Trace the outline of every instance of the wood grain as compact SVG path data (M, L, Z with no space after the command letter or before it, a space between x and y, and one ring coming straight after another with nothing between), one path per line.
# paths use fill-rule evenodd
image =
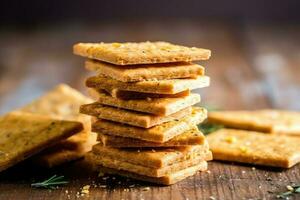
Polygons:
M0 48L0 113L4 113L27 103L60 82L64 82L80 90L85 92L83 81L88 75L83 66L83 59L73 56L71 50L72 44L81 41L128 41L165 40L186 45L197 46L212 49L213 54L212 59L207 62L201 62L206 68L206 72L212 79L211 87L201 90L197 90L203 97L202 105L210 105L225 109L256 109L270 107L296 109L300 109L299 92L299 61L300 49L299 40L300 26L288 26L262 25L221 22L200 22L172 21L163 24L152 22L136 22L117 24L70 25L26 32L0 32L0 40L2 48ZM119 177L97 177L97 173L90 171L83 161L73 162L54 169L46 169L38 168L27 161L16 166L0 174L0 199L77 199L76 194L85 185L92 185L88 199L185 199L274 199L277 193L286 190L285 186L294 183L300 184L300 165L296 166L291 169L282 171L275 168L261 167L213 161L209 163L209 172L200 173L168 188ZM52 191L31 188L30 183L47 178L55 174L66 176L71 183ZM299 195L291 198L297 199Z

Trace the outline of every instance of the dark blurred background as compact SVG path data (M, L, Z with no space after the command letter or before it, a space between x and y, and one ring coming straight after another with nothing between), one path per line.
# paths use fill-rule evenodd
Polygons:
M287 1L273 0L260 1L256 0L207 1L199 0L176 0L170 1L146 0L78 1L74 0L60 1L1 1L0 16L0 113L5 113L22 105L39 96L57 84L63 82L85 92L84 81L88 74L84 69L83 63L84 59L72 55L72 45L77 42L95 42L99 41L110 42L157 40L164 40L185 45L212 49L213 54L212 59L206 62L199 62L206 67L206 72L212 79L211 87L199 91L203 97L203 104L210 105L226 109L256 109L261 108L300 109L300 45L300 1L294 0Z
M189 20L195 20L211 18L215 19L240 20L271 21L275 22L278 21L299 22L300 16L299 7L300 9L300 2L296 0L289 0L285 1L279 0L230 0L226 1L214 0L171 0L167 1L161 0L106 0L97 0L81 1L75 0L53 1L46 0L42 1L22 1L2 1L1 12L1 22L9 26L18 25L25 27L32 27L36 25L45 25L57 23L71 22L78 23L84 23L109 21L138 20L156 20L160 21L166 19L180 20L184 19Z

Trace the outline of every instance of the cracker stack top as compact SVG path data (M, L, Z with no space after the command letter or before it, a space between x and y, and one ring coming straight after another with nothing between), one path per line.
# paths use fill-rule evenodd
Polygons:
M206 118L207 112L204 108L191 106L200 102L200 94L191 93L192 89L207 87L209 83L209 77L205 76L204 67L191 62L199 60L207 60L210 56L210 50L176 45L165 42L142 42L140 43L81 43L74 45L74 54L90 58L85 62L85 66L89 71L94 71L98 74L87 79L86 86L90 88L89 93L98 100L94 103L82 105L80 112L94 117L92 128L98 135L99 144L94 146L93 151L86 157L92 161L96 169L108 173L117 174L143 180L167 185L172 184L194 174L199 170L207 170L207 161L213 159L205 138L196 126Z

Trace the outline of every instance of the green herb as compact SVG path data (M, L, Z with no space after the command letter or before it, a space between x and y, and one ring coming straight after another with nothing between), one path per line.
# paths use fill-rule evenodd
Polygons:
M207 123L199 124L198 126L199 130L203 132L205 135L218 130L224 128L224 126L220 124L216 124L205 122Z
M206 105L204 106L209 112L213 111L217 111L221 110L219 107L210 105Z
M64 181L64 176L59 176L55 175L46 180L45 181L31 184L31 187L41 188L52 189L56 189L57 187L57 186L66 184L69 182L65 180Z
M277 195L277 198L284 199L288 199L288 197L294 194L299 193L300 193L300 185L295 185L293 186L287 186L288 191L283 192Z

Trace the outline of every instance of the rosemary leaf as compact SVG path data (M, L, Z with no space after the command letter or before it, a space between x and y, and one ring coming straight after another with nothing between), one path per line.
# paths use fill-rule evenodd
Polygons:
M64 180L64 176L59 176L55 175L46 180L41 182L33 183L32 182L31 187L42 188L50 189L54 189L58 187L59 185L63 185L68 183L68 181Z

